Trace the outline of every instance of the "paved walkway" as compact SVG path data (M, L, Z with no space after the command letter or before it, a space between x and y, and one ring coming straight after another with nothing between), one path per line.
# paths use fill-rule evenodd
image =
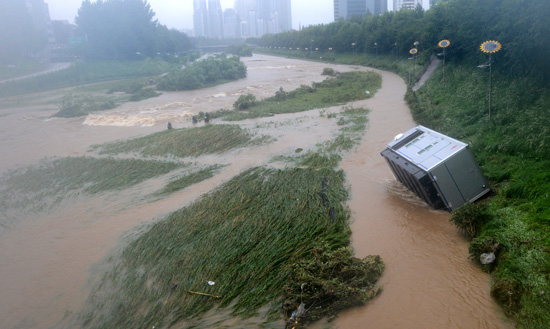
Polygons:
M44 70L31 74L18 77L9 79L1 80L0 79L0 83L2 83L19 80L23 79L30 78L40 75L49 73L68 68L71 64L72 63L50 63Z
M430 64L428 68L421 78L415 85L413 88L414 93L415 92L424 85L424 84L431 76L437 67L440 61L439 59L435 58Z

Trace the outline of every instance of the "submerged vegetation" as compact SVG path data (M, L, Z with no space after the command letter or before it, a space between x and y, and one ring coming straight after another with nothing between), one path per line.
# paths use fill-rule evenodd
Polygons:
M61 202L84 193L91 195L108 191L123 190L157 176L165 174L183 166L183 164L168 162L131 159L97 158L87 157L71 157L44 161L38 165L21 169L5 174L0 180L0 226L9 227L17 221L17 213L23 211L48 211Z
M270 306L270 317L264 321L274 321L282 316L288 319L293 308L304 302L304 312L291 320L301 326L324 316L334 317L342 309L363 304L381 292L375 285L385 266L378 256L370 256L362 260L354 258L350 248L349 210L345 205L348 195L343 171L333 168L339 163L329 159L350 148L336 141L327 143L333 147L324 147L317 163L311 166L289 167L281 170L262 167L251 168L201 198L193 204L173 213L155 224L142 235L129 243L122 253L121 258L105 276L90 298L86 312L81 315L85 326L94 328L171 326L198 317L214 307L230 308L235 315L250 316L266 305ZM355 143L364 131L367 110L345 108L341 115L341 134ZM297 300L296 288L304 299ZM193 129L188 132L196 134L200 131ZM303 294L299 289L305 283ZM339 275L331 275L336 269Z
M383 273L385 265L379 256L368 256L362 260L354 257L350 247L344 247L335 250L326 245L312 249L313 256L291 265L291 275L284 288L283 312L290 318L289 322L293 328L304 328L303 324L326 317L331 320L342 310L364 304L382 291L380 287L375 288L375 284ZM300 307L304 310L303 314L296 314ZM304 309L307 304L308 310Z
M222 153L231 149L265 143L270 141L268 137L254 137L252 134L236 125L207 125L205 126L187 129L175 129L163 131L158 133L135 139L124 141L120 141L102 145L96 145L92 148L98 149L100 154L138 153L144 156L183 157L194 157L205 154L211 154Z
M301 154L303 150L298 150L297 154L290 156L276 157L272 161L284 161L293 163L299 166L304 166L312 168L335 168L341 160L341 153L350 150L359 143L366 129L368 109L345 107L338 113L334 113L328 114L321 112L321 115L336 119L339 118L337 123L340 127L340 133L332 140L322 144L318 145L318 150L308 152Z
M171 181L162 189L155 194L157 195L164 195L179 191L184 189L197 183L212 177L224 166L218 165L212 165L205 168L199 170L195 170L190 172L186 172L183 176Z
M109 98L103 98L87 96L79 97L78 97L71 94L64 96L59 107L59 111L54 114L53 117L71 118L74 117L84 116L92 112L109 110L115 108L116 106L115 102Z
M251 94L243 95L235 102L234 107L235 111L230 112L226 110L222 112L224 120L231 121L241 120L249 118L265 117L283 113L294 113L319 108L323 108L372 97L381 86L381 76L373 72L336 72L333 77L329 77L325 80L318 83L314 83L310 86L303 85L292 91L286 91L281 87L272 97L259 101Z
M216 305L228 306L233 303L235 311L241 314L251 314L262 306L278 299L281 295L283 286L289 278L289 264L308 255L315 246L323 241L328 241L331 248L345 247L349 243L348 210L342 206L348 194L343 187L343 173L332 170L291 169L281 170L253 168L236 177L219 189L190 206L172 214L154 226L125 249L121 261L107 277L103 284L111 287L106 308L94 304L89 319L94 328L166 326L203 313ZM332 220L319 194L323 190L322 181L326 178L329 182L325 195L337 213ZM198 292L221 297L215 298L189 293ZM118 309L113 314L103 314L110 309ZM101 314L108 316L101 322Z

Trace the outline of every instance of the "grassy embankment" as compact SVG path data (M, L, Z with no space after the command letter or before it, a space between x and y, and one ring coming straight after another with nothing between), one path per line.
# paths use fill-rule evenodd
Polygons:
M270 317L264 321L277 321L281 315L281 302L284 297L284 316L288 317L300 305L301 283L306 283L302 298L308 308L315 306L307 315L311 321L324 315L333 317L341 308L363 304L381 291L374 286L384 267L379 257L369 257L363 261L353 258L349 245L349 211L345 205L348 195L343 172L334 168L338 163L340 153L351 148L366 129L366 109L346 109L339 114L330 114L342 128L335 139L320 147L319 152L296 155L284 171L262 167L251 168L189 206L170 215L153 226L124 249L121 258L105 276L90 299L88 312L82 315L85 325L95 328L167 326L194 319L213 307L229 307L238 315L252 315L265 305L270 305ZM171 140L154 135L148 140L133 140L140 145L151 144L169 156L173 154L161 145ZM113 152L139 151L148 155L146 149L132 147L133 141L126 145L110 146ZM328 268L313 266L322 263L333 264ZM328 276L336 268L341 275ZM364 278L360 280L349 280L356 277ZM320 273L314 269L325 268ZM289 160L280 158L273 161Z
M45 68L46 64L40 62L35 60L18 60L13 63L0 65L0 81L3 80L15 78L39 72Z
M452 218L455 224L469 233L471 239L470 252L472 259L478 261L481 253L494 252L497 256L496 263L482 267L493 274L492 293L512 318L516 319L520 328L548 328L550 323L550 194L550 89L525 77L513 78L498 72L501 68L495 68L491 121L488 117L488 73L474 67L448 65L444 82L442 69L417 93L410 92L407 97L417 122L469 143L485 174L490 181L494 192L491 198L457 211Z
M472 259L477 263L481 253L496 252L497 262L481 268L493 274L492 293L510 317L516 320L519 328L548 328L550 324L550 193L550 112L550 88L525 77L512 77L502 73L505 68L494 67L492 120L488 120L488 73L471 66L454 65L447 63L445 81L441 64L432 79L415 94L409 89L407 96L415 121L453 137L469 143L486 176L490 181L493 192L491 197L470 207L465 207L453 215L452 220L471 239L470 252ZM396 72L407 82L411 61L390 56L366 56L362 54L346 54L330 53L327 62L365 65ZM303 51L255 50L287 57L304 58ZM409 86L410 88L428 63L419 58L416 69L417 75Z
M168 71L173 64L158 60L144 60L146 61L126 62L76 62L67 69L42 75L28 79L14 81L3 84L0 90L0 97L14 96L63 88L72 87L87 84L109 81L145 77L153 77Z

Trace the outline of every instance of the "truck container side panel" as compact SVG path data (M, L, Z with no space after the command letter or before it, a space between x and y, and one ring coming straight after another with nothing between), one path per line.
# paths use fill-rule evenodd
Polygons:
M465 196L466 202L471 202L483 194L489 191L487 182L486 182L476 161L469 149L464 149L464 150L447 161L446 164L458 186L462 194Z
M438 185L442 195L445 199L448 207L453 210L468 201L463 198L463 197L460 191L448 169L445 164L441 164L430 171L430 172L436 181Z

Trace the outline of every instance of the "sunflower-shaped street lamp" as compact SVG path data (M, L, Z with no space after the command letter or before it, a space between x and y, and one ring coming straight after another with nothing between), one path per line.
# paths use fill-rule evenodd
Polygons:
M446 48L451 45L450 41L445 39L446 40L442 40L438 43L438 47L443 48L443 52L436 55L440 56L443 56L443 80L445 83L445 68L446 52Z
M415 75L415 62L416 56L414 56L418 53L418 49L416 48L411 48L409 52L412 56L413 57L408 58L413 60L413 64L412 66L413 70L413 74L412 76L414 79ZM411 72L409 69L409 84L411 84ZM415 46L417 43L418 42L415 42Z
M489 54L489 61L487 64L479 65L478 68L482 68L489 67L490 72L489 87L489 120L491 120L492 100L492 54L497 52L502 49L502 45L497 41L491 40L493 41L487 41L481 44L480 48L482 52Z

